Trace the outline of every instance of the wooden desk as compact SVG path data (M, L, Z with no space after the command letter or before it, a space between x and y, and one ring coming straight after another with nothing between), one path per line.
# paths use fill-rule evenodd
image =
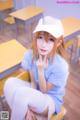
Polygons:
M42 13L43 13L43 9L41 8L39 8L35 6L28 6L30 7L23 8L11 13L10 15L18 19L25 21L29 19Z
M64 30L65 36L64 34L65 39L71 39L75 36L79 34L80 34L80 19L79 19L72 17L68 17L66 18L65 18L61 20L63 24Z
M13 8L13 0L1 0L0 3L0 11L2 11L8 9Z
M7 42L0 44L0 78L2 78L9 74L15 70L19 68L20 68L20 64L24 53L26 50L26 48L24 47L18 42L14 39L12 40L11 40Z
M32 32L36 24L35 25L36 21L38 21L42 15L43 11L43 9L35 6L28 6L30 7L23 8L11 13L10 12L10 16L14 17L16 19L17 25L19 24L17 23L24 24L24 31L26 34L26 38L30 40L32 38L30 37L32 34ZM18 28L18 26L16 27ZM19 29L18 30L19 32Z
M75 38L79 35L80 35L80 19L79 19L72 17L68 17L63 19L62 18L63 28L64 26L64 30L65 36L64 34L65 40L65 46L68 51L70 55L70 62L73 62L71 61L76 62L77 62L79 58L80 54L79 52L80 48L78 46L79 43L77 43L78 41L79 40Z

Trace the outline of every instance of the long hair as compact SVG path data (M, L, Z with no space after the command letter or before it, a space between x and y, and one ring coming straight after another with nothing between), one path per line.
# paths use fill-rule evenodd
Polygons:
M54 45L52 50L48 56L48 57L52 59L52 57L53 59L56 53L57 53L61 56L66 60L67 60L67 54L65 50L64 40L63 36L60 36L60 37L56 39L56 38L52 36L54 41ZM41 32L38 32L34 34L32 42L33 55L33 59L37 59L38 57L37 43L37 40ZM45 32L44 33L44 37L47 43L48 39L49 33ZM61 44L57 47L58 42L60 42L61 40Z

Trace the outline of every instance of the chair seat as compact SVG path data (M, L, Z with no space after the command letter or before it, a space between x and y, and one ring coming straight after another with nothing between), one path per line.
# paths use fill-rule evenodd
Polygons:
M72 40L68 40L65 44L65 48L66 48L70 47L73 43L73 41Z
M66 108L65 110L64 106L62 106L61 111L60 113L56 114L54 114L50 120L60 120L64 117L66 113Z
M21 73L16 77L22 80L30 82L30 80L29 73L24 70L23 69L22 73Z
M8 16L8 17L4 19L5 22L9 24L15 24L15 20L12 16Z

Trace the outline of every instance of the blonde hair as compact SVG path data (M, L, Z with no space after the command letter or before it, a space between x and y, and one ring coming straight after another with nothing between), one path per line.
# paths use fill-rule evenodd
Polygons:
M52 36L54 41L54 45L52 50L48 56L49 57L52 59L54 58L55 54L56 53L57 53L61 56L66 60L67 60L67 54L65 50L64 41L64 40L63 36L58 37L60 38L54 38L56 37ZM38 58L38 54L37 50L38 52L37 47L37 39L39 36L41 32L38 32L34 34L32 42L33 55L33 59L37 59ZM48 32L44 32L44 36L46 41L48 41L49 32L48 34ZM58 42L60 42L61 40L61 44L57 47Z

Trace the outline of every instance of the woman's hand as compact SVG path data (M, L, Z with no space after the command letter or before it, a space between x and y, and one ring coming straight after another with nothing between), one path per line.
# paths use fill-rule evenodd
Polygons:
M54 85L53 84L46 81L44 74L44 67L45 69L48 65L48 61L47 56L46 56L42 58L41 54L40 56L39 54L39 58L37 62L38 72L38 73L39 87L42 92L45 93L46 93L54 87Z
M48 65L48 61L47 56L43 56L39 55L39 59L38 59L36 64L37 64L38 71L38 75L39 85L40 90L44 93L48 92L47 91L47 86L44 74L44 67L45 69Z
M36 108L29 105L29 109L34 112L37 112L37 109Z
M25 120L37 120L35 115L33 111L31 111L28 107L27 115L26 113Z
M48 65L48 61L47 56L43 56L39 55L39 58L36 63L39 69L44 68L46 68Z

